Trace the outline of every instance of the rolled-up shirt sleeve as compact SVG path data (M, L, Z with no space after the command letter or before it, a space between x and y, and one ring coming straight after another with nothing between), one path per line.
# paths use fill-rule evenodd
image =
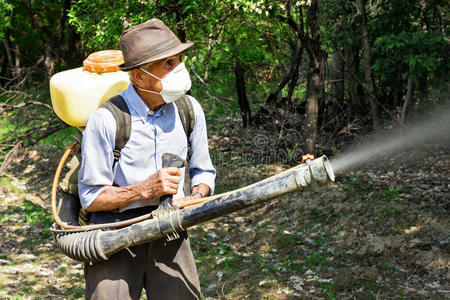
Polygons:
M111 113L104 108L100 108L93 114L89 118L85 129L83 133L82 146L82 160L78 176L78 189L80 201L83 208L88 208L101 192L104 187L113 185L114 179L113 163L114 159L113 154L113 150L115 146L115 120Z
M216 171L213 165L209 154L207 132L206 123L204 113L199 103L195 99L191 97L195 115L195 124L189 139L191 147L189 153L189 173L191 181L191 188L202 183L208 185L211 191L210 195L214 194Z

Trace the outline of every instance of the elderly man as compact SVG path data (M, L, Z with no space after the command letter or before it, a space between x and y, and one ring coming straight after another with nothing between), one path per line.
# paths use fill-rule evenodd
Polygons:
M195 99L189 96L194 111L195 119L193 130L187 138L174 101L181 97L189 90L191 83L189 74L182 61L183 53L194 43L181 43L172 31L158 19L151 19L124 32L119 39L124 58L121 70L128 71L132 84L120 94L129 109L131 117L131 133L128 141L121 151L119 159L115 163L113 150L115 146L116 122L111 112L101 107L90 117L83 135L82 148L83 157L79 175L79 193L83 208L92 213L90 222L94 224L121 221L151 212L158 206L160 196L173 195L172 205L177 205L212 194L214 187L215 171L209 155L205 119L201 106ZM168 241L163 239L126 249L112 256L109 261L85 265L86 299L139 299L143 286L149 299L200 299L200 285L187 233L182 231L179 239ZM191 181L191 197L183 197L184 169L162 167L162 154L168 152L188 158Z

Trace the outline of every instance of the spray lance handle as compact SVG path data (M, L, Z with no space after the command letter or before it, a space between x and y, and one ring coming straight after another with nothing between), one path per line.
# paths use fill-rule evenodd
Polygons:
M181 168L185 166L186 166L186 160L177 155L172 153L164 153L162 157L162 168L174 167ZM165 195L160 198L160 202L159 206L165 208L169 208L173 207L171 203L172 197L172 195Z
M175 213L176 217L174 222L172 215L174 212L177 212L178 208L171 205L172 195L168 194L170 195L165 195L160 198L160 203L157 209L153 210L152 213L153 218L156 219L161 230L161 226L160 221L166 218L170 219L170 228L174 230L165 231L161 231L163 236L166 236L167 241L170 241L179 238L178 231L183 229L179 222L178 216L179 215ZM186 161L178 155L170 153L164 153L162 157L162 168L175 167L180 168L186 166Z

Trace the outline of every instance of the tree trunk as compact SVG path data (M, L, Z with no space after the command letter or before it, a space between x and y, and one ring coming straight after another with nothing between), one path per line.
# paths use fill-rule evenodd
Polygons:
M417 81L417 90L419 94L419 96L418 100L421 101L427 101L428 99L428 82L427 73L423 73Z
M344 99L344 62L339 54L337 52L333 54L332 58L330 71L331 87L331 97L332 102L342 103ZM343 49L340 49L341 53L343 53Z
M175 17L175 21L177 25L176 33L181 42L185 42L186 40L186 34L183 22L185 19L185 13L183 13L184 4L181 2L176 0L172 0L171 2L174 8Z
M305 34L304 30L303 21L297 24L292 15L291 9L292 9L291 3L287 0L286 7L286 15L279 15L278 18L293 30L295 34L295 38L287 41L290 47L290 55L291 59L288 73L283 78L276 90L269 94L266 100L266 104L271 105L277 105L279 95L286 85L288 84L288 93L286 99L286 103L290 102L299 77L299 71L303 53L305 47L304 38ZM301 15L299 19L303 20L302 10L300 7L300 11Z
M15 77L14 71L14 67L11 54L9 43L9 36L5 34L4 41L5 52L8 64L8 66L11 71L12 76Z
M298 47L290 52L292 56L291 66L288 73L285 75L275 91L269 94L268 98L266 99L266 103L270 105L276 105L277 103L278 96L285 86L289 83L288 100L290 100L292 96L293 91L298 80L299 70L302 58L303 51L304 47Z
M238 102L240 107L242 120L243 122L243 127L247 127L247 125L251 125L252 123L251 113L249 103L247 98L246 91L244 72L245 70L242 65L238 62L236 62L234 70L236 83L236 87L238 96Z
M295 87L296 87L299 76L300 61L299 61L294 69L293 76L291 80L288 85L288 92L287 96L286 103L290 103L292 99L293 94Z
M80 62L80 55L79 51L80 47L79 41L80 39L74 27L70 26L68 32L58 34L53 32L51 28L46 25L32 5L34 3L27 0L21 0L24 6L29 15L31 22L38 27L47 38L48 39L43 39L43 43L51 50L53 59L59 59L63 61L66 68L70 68L78 66ZM60 40L59 36L65 36L68 35L67 44ZM70 6L70 1L65 1L65 9ZM67 21L66 16L60 21ZM68 13L68 10L62 13ZM47 71L51 69L47 67Z
M322 56L317 59L310 57L309 60L309 65L307 77L307 92L306 115L306 125L305 129L307 133L306 144L306 152L314 155L316 151L315 146L317 141L318 125L318 116L319 104L322 98L323 76L324 71L325 67L325 55L320 55Z
M347 78L348 86L348 91L350 95L351 101L352 111L359 112L365 111L363 104L362 106L363 92L362 87L352 74L358 75L359 71L360 62L359 51L358 49L354 49L350 46L345 46L345 56L347 64L346 65L347 70L351 73Z
M402 109L401 120L401 124L405 125L407 120L407 117L410 105L411 105L415 86L412 73L411 71L408 78L407 91Z
M204 63L205 67L203 74L203 81L208 82L209 80L209 70L210 60L213 48L213 43L214 43L213 39L212 28L211 26L209 29L208 43L207 52L207 56Z
M307 19L310 30L310 36L304 39L307 45L309 60L307 79L307 93L306 116L306 122L305 126L306 134L306 151L314 155L316 151L315 147L317 139L318 129L318 112L319 104L322 98L322 92L326 59L326 53L321 49L322 39L321 32L318 23L317 15L318 7L318 0L312 0L309 9L308 7Z
M79 34L77 33L75 28L71 26L68 26L66 31L66 35L68 36L66 44L66 48L69 49L65 54L64 59L67 68L72 69L70 68L75 68L79 66L81 61L83 61L84 58L81 52L81 45L80 41L81 39Z
M18 83L22 82L23 77L22 76L22 71L20 57L20 53L18 44L16 44L14 48L15 56L15 71Z
M275 91L269 94L269 95L266 100L266 103L270 105L276 105L277 103L279 93L283 90L283 89L289 82L292 78L294 75L294 69L291 69L290 71L282 80Z
M395 79L390 81L391 87L392 98L392 102L395 107L399 107L403 104L402 103L401 99L403 98L401 94L402 94L402 85L400 85L400 82L399 82L396 77Z
M44 53L45 51L44 58L44 62L43 62L45 70L46 80L49 81L51 77L55 72L55 62L53 56L52 50L50 45L45 43L44 46Z
M63 44L65 40L66 31L65 33L65 31L67 19L67 14L71 7L71 0L64 0L64 4L61 12L60 21L60 40Z
M6 52L5 53L3 57L3 61L1 66L0 77L0 87L3 87L3 85L5 82L6 74L8 67L8 62Z
M68 19L67 15L71 7L71 0L65 0L64 4L63 15L61 21L61 40L65 47L65 48L69 50L64 51L64 57L63 59L66 65L65 67L69 69L75 68L79 66L81 61L84 59L80 49L81 47L81 40L80 35L76 32L76 28L68 24ZM56 70L56 62L52 69Z
M37 12L34 10L32 6L28 0L22 0L22 2L24 6L27 11L32 22L33 23L48 37L49 41L55 49L54 50L60 49L63 50L61 42L58 38L56 34L52 32L52 30L47 26L44 23L41 19Z
M374 98L376 97L376 90L371 68L371 50L368 33L367 18L365 8L365 0L357 0L358 7L361 15L361 32L363 48L364 58L364 64L365 74L368 91L370 95L369 99L371 108L371 113L373 121L373 125L374 129L379 129L381 126L381 124L378 105Z
M302 60L302 56L304 51L304 46L300 46L296 48L293 64L292 73L292 77L290 81L288 86L287 103L291 101L295 87L297 86L297 84L299 76L300 65ZM298 44L298 41L295 42Z

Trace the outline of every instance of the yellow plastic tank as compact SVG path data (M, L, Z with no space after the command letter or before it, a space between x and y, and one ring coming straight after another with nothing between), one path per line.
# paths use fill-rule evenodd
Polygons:
M104 102L128 87L130 81L127 73L119 70L118 66L123 63L123 58L120 50L105 50L93 53L83 62L83 67L69 70L58 73L53 76L50 81L50 93L53 108L58 117L68 124L77 127L84 127L90 115Z

